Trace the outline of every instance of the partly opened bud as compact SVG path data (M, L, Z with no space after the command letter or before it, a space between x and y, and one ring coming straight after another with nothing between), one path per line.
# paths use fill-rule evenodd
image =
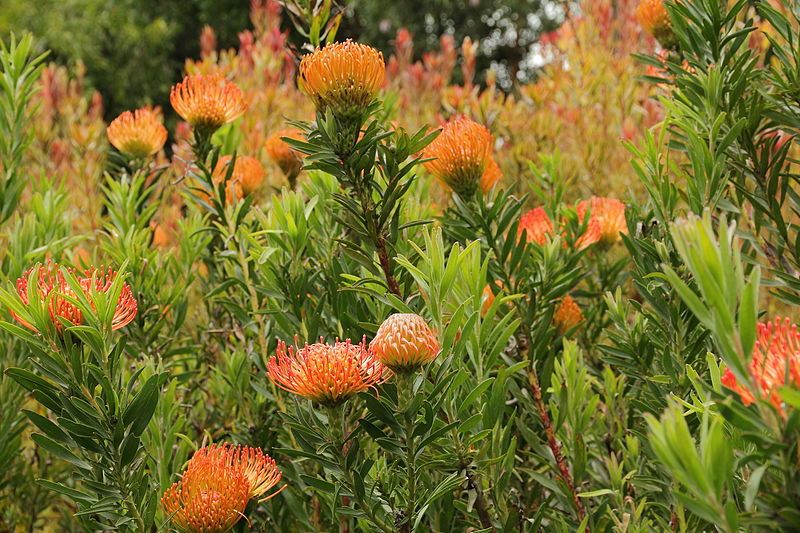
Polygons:
M672 48L676 46L677 42L673 31L672 24L667 11L663 4L663 0L641 0L636 11L637 18L642 27L656 39L665 48Z
M383 321L369 347L380 361L394 371L399 372L405 372L412 371L436 358L440 351L439 343L435 334L420 315L413 314L393 314Z
M776 318L773 322L759 323L757 327L757 337L748 369L757 390L752 391L738 383L732 371L727 368L721 380L722 384L738 393L745 405L751 405L757 398L770 400L776 408L782 410L783 401L780 395L780 389L788 384L800 387L800 333L796 324L792 324L789 319Z
M471 198L484 183L499 179L499 172L490 171L490 177L484 181L485 173L492 160L493 137L487 128L461 115L445 124L440 135L424 150L424 157L433 159L424 163L425 168L438 179L464 198Z
M218 75L194 75L185 77L183 81L172 87L170 94L170 102L177 113L193 127L200 129L204 132L212 132L242 115L247 107L241 90L233 83Z
M339 117L350 119L361 117L365 109L373 100L383 84L385 76L385 66L382 53L371 47L348 40L342 43L332 43L303 57L299 66L300 84L303 91L311 97L319 112L324 112L329 108Z
M284 138L303 140L303 135L300 130L293 128L287 128L275 132L265 141L265 149L269 157L276 163L292 185L303 166L303 159L302 154L291 148L283 139Z
M520 218L517 233L518 237L525 233L527 242L533 242L543 246L547 242L548 238L552 237L554 230L553 224L545 209L541 207L537 207L524 213Z
M572 296L567 295L563 298L554 315L554 322L559 332L563 334L575 327L583 321L583 315L581 309Z
M260 496L276 485L281 480L281 474L273 459L256 448L223 444L204 447L197 451L188 463L180 481L172 485L162 496L161 501L165 513L179 530L191 533L220 533L229 531L242 517L248 502L252 498ZM273 497L279 490L265 499Z
M265 171L262 164L257 159L247 156L237 156L229 182L229 192L228 196L235 197L230 200L237 199L242 194L246 195L251 194L259 189L263 184L265 177ZM214 170L213 175L215 183L221 183L227 174L232 157L227 155L219 158Z
M330 406L338 405L351 397L380 383L388 376L388 371L366 346L364 340L359 344L353 344L348 340L344 342L338 341L331 345L322 342L308 345L300 349L293 347L287 347L285 343L280 342L275 356L271 357L268 362L268 373L271 380L278 386L288 391L323 405Z
M110 143L121 152L136 158L145 158L158 152L165 144L167 137L167 131L162 123L160 113L157 109L145 107L134 111L125 111L111 122L107 129L107 135Z

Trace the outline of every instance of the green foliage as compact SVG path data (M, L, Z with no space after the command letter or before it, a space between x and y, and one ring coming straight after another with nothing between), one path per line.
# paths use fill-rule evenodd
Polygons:
M18 41L12 34L9 45L0 40L0 65L2 69L0 80L0 157L2 164L0 179L0 223L10 218L16 208L26 183L26 177L20 167L23 156L31 138L31 134L28 130L30 115L29 103L46 54L34 56L32 48L33 40L31 35L27 34Z

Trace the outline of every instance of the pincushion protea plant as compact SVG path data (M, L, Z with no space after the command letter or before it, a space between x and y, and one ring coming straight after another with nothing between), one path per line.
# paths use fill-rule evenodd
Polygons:
M62 319L72 325L80 325L83 321L83 314L75 303L76 293L57 263L49 261L44 265L37 265L27 270L16 282L17 293L24 304L29 305L34 299L48 308L51 320L57 331L63 331ZM78 284L88 299L92 292L108 292L117 274L110 268L97 268L91 267L79 275L72 269L65 270L77 278ZM137 303L128 284L124 283L116 305L112 321L112 330L122 329L135 318L137 311ZM15 319L27 328L36 331L36 327L19 315L11 312ZM36 282L35 290L30 290L30 279Z
M273 382L281 388L325 406L334 406L339 405L358 393L363 392L384 381L389 375L388 369L377 359L372 350L367 348L365 340L358 344L353 344L349 339L343 342L337 341L332 344L327 344L321 341L301 348L288 346L283 342L279 342L276 354L268 360L268 375Z
M546 244L548 238L552 236L554 231L554 226L552 221L543 207L537 207L526 212L521 216L517 230L518 239L524 232L528 243L534 242L540 245Z
M667 11L662 0L641 0L636 10L636 15L638 20L642 27L656 39L660 44L666 48L672 48L676 46L677 42L672 28L672 24Z
M243 114L247 107L244 97L238 86L219 75L215 74L204 75L200 74L185 77L182 81L171 88L170 95L170 102L177 113L193 127L207 134L234 120Z
M370 344L370 348L381 362L394 371L400 373L412 372L421 366L434 360L440 352L440 346L436 335L420 315L408 313L397 313L386 318L379 328L374 338Z
M228 531L243 517L248 501L265 493L279 482L282 476L274 460L259 449L250 447L212 444L197 451L188 463L180 481L173 484L160 499L165 512L175 526L188 533L220 533ZM263 499L268 499L279 493L281 489Z
M162 122L160 109L156 108L145 107L132 111L125 111L112 121L107 128L107 135L110 143L121 152L135 158L145 158L158 152L165 144L167 137L167 131Z
M789 383L800 387L800 333L796 324L792 323L789 318L776 318L773 322L758 323L756 341L748 368L756 390L750 390L747 385L740 384L731 370L727 368L721 379L722 384L739 394L743 403L749 405L755 402L756 398L768 399L777 409L782 409L782 400L779 389Z
M317 49L313 53L305 55L301 61L299 69L300 78L299 83L303 91L311 97L318 111L324 113L329 107L335 115L345 119L360 118L367 107L371 104L385 80L385 66L382 53L369 46L347 40L340 43L332 43Z
M303 166L303 159L302 154L291 148L283 139L287 138L299 140L305 140L302 132L296 128L286 128L277 131L270 135L265 142L265 149L268 155L279 167L286 177L290 185L290 188L294 189L297 177Z
M423 153L424 157L432 159L424 163L425 168L435 177L465 199L470 199L483 184L493 185L490 179L483 180L492 159L493 137L486 127L477 123L465 116L458 116L445 124L440 135L429 144ZM491 171L490 175L497 181L497 171Z

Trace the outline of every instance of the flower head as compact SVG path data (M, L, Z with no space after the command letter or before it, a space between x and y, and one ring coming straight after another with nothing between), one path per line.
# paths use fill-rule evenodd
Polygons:
M263 183L265 176L265 171L262 164L257 159L247 156L237 156L229 183L229 196L237 198L242 195L239 192L245 195L251 194L260 188ZM219 158L214 170L213 176L216 183L221 183L227 174L229 165L233 157L227 155Z
M592 198L579 202L576 208L579 220L583 223L588 212L590 216L586 232L580 239L581 244L585 246L598 242L608 245L618 242L621 238L621 234L627 234L628 230L625 218L625 204L616 199L593 196Z
M748 370L757 390L751 390L745 385L740 384L731 370L727 368L721 380L723 385L738 393L745 405L751 405L757 398L769 399L778 409L782 409L782 399L778 390L788 383L800 387L800 333L796 324L792 324L789 319L776 318L773 322L759 323L757 327L757 336Z
M322 342L304 346L303 348L289 347L283 342L279 343L275 356L271 357L268 362L268 373L271 380L277 385L285 390L324 405L336 405L345 401L356 394L367 390L385 380L389 373L363 341L357 345L348 341L329 344Z
M372 101L383 84L385 76L385 66L382 53L369 46L348 40L340 43L332 43L318 49L302 58L299 69L301 89L312 98L318 110L322 112L329 108L337 115L349 118L361 116L366 108Z
M493 139L488 129L464 116L460 116L445 124L440 135L430 143L424 151L424 157L432 160L424 163L425 168L433 175L461 196L467 198L471 197L481 185L488 165L490 165ZM493 171L490 176L497 177Z
M558 331L562 334L570 330L582 322L584 318L581 309L572 296L566 295L558 306L554 315L554 322Z
M215 458L224 463L229 467L241 469L247 480L249 498L256 498L267 492L280 481L282 474L273 459L259 448L239 445L235 446L225 443L221 444L211 444L200 449L192 458L190 464L195 461L201 461L207 458ZM268 499L276 495L277 492L270 495Z
M123 283L119 297L116 304L112 320L112 330L117 330L122 328L129 324L136 316L138 308L137 302L134 297L131 288L127 283ZM117 274L112 268L105 268L101 266L100 268L90 268L84 271L84 276L79 280L82 288L87 296L93 291L107 293L111 288Z
M68 299L76 299L76 294L57 263L49 262L44 265L36 265L25 272L17 281L17 292L24 305L29 305L34 298L47 306L51 320L57 331L63 331L62 319L72 325L80 325L83 321L83 314L79 308ZM90 267L81 276L71 269L67 271L77 276L78 283L85 296L90 297L92 292L108 292L116 276L112 269ZM124 282L117 302L112 320L112 330L118 330L130 323L135 318L137 311L137 303L128 284ZM36 331L35 326L16 314L12 313L15 319L29 329ZM36 291L29 291L29 280L33 274L36 281Z
M242 115L247 106L241 91L235 84L216 74L203 75L199 74L184 77L183 81L172 87L170 94L170 102L177 113L193 127L212 132Z
M258 449L249 447L211 444L197 451L188 463L181 480L173 484L164 494L161 499L165 512L179 529L188 533L221 533L229 530L242 518L249 499L262 495L280 481L281 474L273 459Z
M421 316L415 314L397 313L386 318L379 328L370 346L378 359L384 364L396 372L412 371L436 358L440 351L439 343L435 334Z
M640 0L636 10L636 15L640 25L666 48L673 48L677 43L672 27L671 20L662 0Z
M554 228L553 223L544 208L538 207L528 211L521 216L518 227L517 234L520 238L524 230L527 242L534 242L540 245L544 245L549 237L553 236Z
M46 302L50 317L57 330L61 331L63 327L61 318L73 325L81 324L83 317L79 308L63 296L74 297L75 293L67 282L65 277L58 264L49 261L44 265L37 265L27 270L16 282L17 291L20 298L25 305L29 304L32 298L38 298L42 303ZM21 317L12 312L15 319L27 328L35 331L37 329ZM36 282L36 293L29 291L29 280L32 273Z
M111 122L107 128L107 135L110 143L121 152L136 158L142 158L147 157L159 151L165 144L167 137L167 131L162 123L159 109L145 107L132 111L125 111Z
M291 148L282 138L289 138L299 140L303 140L303 135L301 131L295 128L288 128L279 130L272 134L265 142L265 149L270 158L279 166L281 170L287 177L291 184L300 172L303 166L303 159L302 154Z

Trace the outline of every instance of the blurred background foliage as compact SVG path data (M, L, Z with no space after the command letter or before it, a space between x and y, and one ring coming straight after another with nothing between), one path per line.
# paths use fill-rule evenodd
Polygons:
M105 117L110 119L124 110L154 103L167 110L169 87L180 77L185 58L199 57L201 29L207 24L213 28L219 49L226 49L240 45L240 32L253 27L249 17L252 5L245 0L45 0L37 2L21 0L0 0L0 33L27 31L33 33L41 50L51 49L51 60L66 66L85 65L87 84L103 96ZM495 65L502 89L511 91L514 81L529 81L541 63L533 59L539 35L557 29L565 14L562 1L532 0L417 0L398 2L383 0L359 0L348 5L338 35L368 42L388 55L393 49L396 31L406 27L415 38L417 59L439 48L441 35L451 35L458 44L467 36L482 43L478 61L478 72ZM298 47L303 40L284 16L281 27L292 32L288 40Z

